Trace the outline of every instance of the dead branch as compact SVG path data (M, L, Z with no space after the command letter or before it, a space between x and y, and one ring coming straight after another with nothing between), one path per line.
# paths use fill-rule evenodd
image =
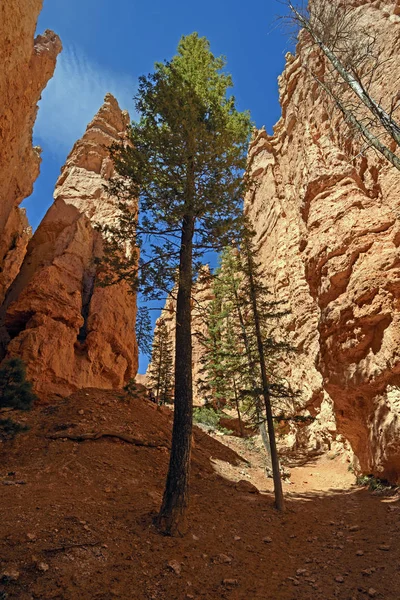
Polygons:
M58 552L74 548L89 546L91 547L99 545L102 542L98 541L94 541L96 542L84 542L67 544L57 547L44 549L43 551L46 552Z
M116 438L128 443L138 446L154 448L169 447L167 444L156 442L149 442L135 438L127 434L110 431L106 431L102 432L98 432L77 434L71 434L64 432L59 432L54 434L46 435L47 439L57 440L58 439L68 439L74 441L81 442L90 440L91 441L106 437Z

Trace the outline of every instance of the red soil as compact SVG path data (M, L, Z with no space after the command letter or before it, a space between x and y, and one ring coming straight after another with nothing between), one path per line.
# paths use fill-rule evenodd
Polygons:
M232 438L219 438L244 452L254 466L249 467L233 450L195 428L188 533L179 539L160 536L151 522L160 504L167 467L171 417L168 408L160 409L142 398L129 399L123 394L94 390L83 390L69 398L15 417L19 421L25 420L31 429L14 440L0 444L0 579L0 598L24 600L110 600L117 598L128 600L222 599L237 600L359 600L371 597L400 600L400 503L398 497L380 497L351 485L353 478L341 460L320 459L292 471L293 485L285 485L287 510L283 515L274 511L272 493L250 493L235 482L240 478L250 481L262 490L272 488L264 478L258 458ZM112 437L82 442L51 440L47 436L62 431L72 433L109 431L123 433L158 446L150 447L136 446Z

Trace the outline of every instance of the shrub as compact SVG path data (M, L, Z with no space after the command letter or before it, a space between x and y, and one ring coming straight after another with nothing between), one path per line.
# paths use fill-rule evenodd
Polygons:
M131 396L135 396L138 390L138 386L134 378L131 378L128 382L123 388L126 393Z
M387 480L382 480L372 475L363 475L356 478L356 484L360 486L367 487L371 491L383 491L391 487Z
M8 441L14 439L17 434L26 431L30 428L26 425L22 425L10 419L0 419L0 441Z
M3 362L0 368L0 408L7 407L22 410L29 410L34 402L37 398L32 389L32 384L26 380L26 372L24 362L19 358L12 358Z
M213 428L217 428L219 423L220 417L216 411L211 408L205 407L195 407L193 411L193 420L195 423L199 423Z

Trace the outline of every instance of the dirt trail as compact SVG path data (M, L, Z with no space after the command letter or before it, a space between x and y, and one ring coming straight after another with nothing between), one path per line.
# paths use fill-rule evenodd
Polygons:
M274 510L271 492L249 493L237 479L247 480L264 490L271 489L254 457L255 466L249 467L234 451L196 429L191 485L188 535L178 539L162 537L153 528L152 519L160 504L168 460L171 413L139 398L130 401L121 394L87 389L55 405L39 408L24 416L31 429L10 442L0 444L0 598L24 600L113 600L183 600L218 599L243 600L361 600L367 598L400 600L400 503L398 497L383 498L351 485L352 475L340 460L321 459L292 471L293 485L285 485L287 509L283 516ZM139 446L111 437L80 442L47 438L57 432L94 433L102 430L118 432L140 440L151 441L154 447ZM237 440L226 441L236 448Z

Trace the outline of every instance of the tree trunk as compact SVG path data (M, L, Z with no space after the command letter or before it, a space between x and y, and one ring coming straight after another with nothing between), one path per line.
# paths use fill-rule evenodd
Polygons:
M243 316L240 306L240 303L237 290L234 284L233 288L235 299L235 303L240 325L241 329L242 337L245 346L246 354L250 369L252 364L251 352ZM258 405L259 399L257 399L256 411L257 415L257 420L259 423L259 429L261 437L269 462L272 467L271 454L271 448L265 426L265 421L260 419L259 409ZM252 381L253 388L256 389L257 387L257 383L254 378Z
M347 122L358 130L371 146L383 155L396 169L400 170L400 158L394 153L373 134L362 122L358 120L352 112L346 108L337 95L331 90L317 77L314 74L313 77L321 87L333 101L342 113Z
M271 450L271 458L273 475L275 499L276 508L282 512L284 509L284 503L282 485L280 473L279 460L276 443L268 379L266 371L264 350L261 331L257 302L257 296L253 273L252 259L250 255L250 249L245 247L247 261L248 273L250 288L250 293L257 343L259 358L263 391L263 395L265 406L267 421L268 432Z
M158 373L156 395L157 405L159 401L160 390L161 384L161 377L162 361L163 345L163 341L161 338L160 343L159 356Z
M289 6L299 23L305 28L339 74L343 80L360 100L378 120L398 146L400 146L400 126L391 115L386 112L369 94L361 82L357 81L350 71L346 69L339 59L331 49L323 43L314 30L309 20L306 18L289 2ZM337 104L349 121L359 129L370 143L374 147L380 152L398 169L400 169L400 162L398 158L388 147L381 143L377 137L363 124L358 120L352 112L344 108L337 96L333 92L329 92L334 98ZM323 86L325 90L327 86Z
M239 423L240 431L240 436L244 438L244 430L240 412L238 395L235 377L233 377L233 383L234 391L235 403L237 411Z
M161 532L167 535L183 535L185 527L185 514L188 503L190 459L191 454L193 397L192 386L192 353L191 320L192 259L194 224L194 218L186 215L183 219L180 254L178 291L176 309L175 384L173 433L168 474L161 508L157 520L157 525Z
M267 466L272 467L271 456L271 448L268 435L266 429L265 422L266 421L262 420L259 423L259 430L264 448L265 450L270 464Z

